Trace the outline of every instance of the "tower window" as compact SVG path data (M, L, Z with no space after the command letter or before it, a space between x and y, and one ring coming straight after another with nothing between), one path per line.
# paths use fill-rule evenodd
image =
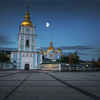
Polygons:
M26 46L29 47L29 40L26 40Z
M14 62L15 63L16 63L15 59Z

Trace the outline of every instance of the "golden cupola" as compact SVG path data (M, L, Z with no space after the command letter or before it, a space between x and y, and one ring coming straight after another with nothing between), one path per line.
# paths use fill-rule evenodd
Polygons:
M50 50L51 52L50 48L50 46L47 51L49 52Z
M50 46L50 50L54 50L54 47L51 45L53 44L51 40Z
M47 51L45 50L44 54L47 54Z
M59 47L57 51L58 52L62 52Z
M43 53L43 50L41 49L40 53Z
M33 28L33 23L29 20L31 19L29 15L29 11L27 11L25 17L25 21L22 22L21 25L26 26L32 26Z

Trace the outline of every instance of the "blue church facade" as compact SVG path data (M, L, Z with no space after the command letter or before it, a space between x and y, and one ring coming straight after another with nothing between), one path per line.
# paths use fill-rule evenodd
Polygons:
M11 61L14 65L14 69L24 69L28 70L35 69L40 69L40 65L42 62L42 54L38 52L36 52L36 41L37 35L35 35L35 28L33 24L30 20L29 11L26 12L25 20L21 23L20 28L20 33L18 33L18 51L15 51L11 52Z

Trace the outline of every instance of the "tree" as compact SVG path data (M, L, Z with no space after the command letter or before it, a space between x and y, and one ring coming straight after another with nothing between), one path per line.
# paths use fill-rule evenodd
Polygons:
M0 53L0 61L10 61L10 58L6 55L8 54Z
M97 63L93 57L92 60L92 66L97 66Z
M100 67L100 56L97 61L97 67Z
M71 53L69 56L69 64L75 64L75 65L80 63L79 57L77 53L79 52L74 52L76 53Z
M61 56L61 60L59 61L64 62L68 63L69 61L69 57L65 55Z
M74 54L72 53L70 53L69 58L69 64L73 64L74 62Z

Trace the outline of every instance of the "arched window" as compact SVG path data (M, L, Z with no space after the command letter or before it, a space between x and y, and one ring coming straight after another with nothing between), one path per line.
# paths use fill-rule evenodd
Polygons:
M26 46L29 47L29 40L26 40Z

